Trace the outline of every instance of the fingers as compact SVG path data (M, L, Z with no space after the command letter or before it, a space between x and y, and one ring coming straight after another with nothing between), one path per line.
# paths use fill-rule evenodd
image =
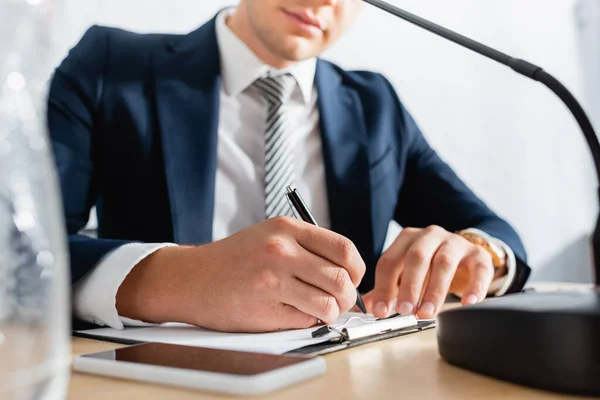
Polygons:
M368 309L371 309L374 315L378 317L386 317L391 311L393 300L397 297L398 291L399 278L403 271L405 254L419 234L418 230L406 228L401 233L394 243L390 247L382 256L377 264L376 271L375 287L370 295Z
M305 223L298 222L299 226L294 235L298 243L304 248L310 252L321 257L346 270L355 288L359 285L366 271L366 266L355 245L348 239L334 232Z
M467 252L468 246L460 240L458 240L453 237L449 237L446 241L443 242L434 255L430 269L430 275L426 285L417 314L419 318L433 318L442 308L454 276L459 264Z
M418 305L425 282L433 257L446 235L441 228L427 228L423 233L412 245L408 250L405 257L405 265L401 280L398 296L397 311L404 315L414 314Z
M362 279L366 269L364 262L353 243L339 234L287 217L278 217L266 221L260 226L265 227L267 239L262 250L263 264L272 266L278 282L282 283L281 287L275 286L277 301L295 308L300 312L314 317L328 323L335 322L340 313L350 310L356 302L356 288Z
M321 290L334 297L341 313L349 311L356 303L356 289L351 279L347 270L333 264L328 260L324 259L305 250L301 254L301 265L293 270L295 277L305 283Z
M494 272L491 257L484 249L439 227L434 226L426 229L405 229L394 243L382 256L377 266L375 288L364 299L368 309L378 317L384 317L392 313L393 301L397 300L395 310L402 314L415 314L421 318L434 318L442 308L446 296L458 275L465 277L466 289L463 293L463 304L473 304L483 300L494 277ZM288 218L274 218L273 222L279 237L285 234L284 243L294 239L287 269L294 275L285 291L285 303L293 307L301 314L308 315L328 323L334 322L340 314L350 310L356 302L356 289L365 272L365 264L353 243L342 236L330 231Z
M310 285L298 279L293 279L288 282L287 287L283 294L282 299L284 303L294 307L301 312L314 317L328 324L334 323L341 314L336 298L320 289Z
M303 312L294 307L287 304L282 304L280 315L276 318L275 325L268 330L273 331L283 329L306 329L315 326L318 322L318 318Z
M465 293L465 292L470 280L470 272L464 263L459 264L459 265L449 289L449 293Z
M474 247L471 253L465 259L463 263L470 270L470 279L466 289L463 294L462 299L462 305L472 305L481 302L486 298L488 290L494 278L494 270L491 255L481 248L477 247Z

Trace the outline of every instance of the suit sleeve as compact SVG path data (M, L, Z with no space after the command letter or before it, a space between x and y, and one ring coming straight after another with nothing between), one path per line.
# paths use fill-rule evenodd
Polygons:
M77 282L95 267L107 254L121 246L130 242L118 240L95 239L77 234L87 223L92 206L97 202L99 190L99 143L101 139L100 108L108 56L107 35L106 31L99 27L91 27L81 40L56 70L52 78L48 100L47 119L50 137L59 175L68 234L69 249L71 262L71 284Z
M393 92L396 103L399 130L402 134L402 145L407 157L405 179L399 194L398 204L395 214L395 219L401 226L422 228L433 225L438 225L451 232L472 228L478 229L506 243L514 253L518 265L513 282L506 293L518 292L522 290L532 270L526 264L527 258L523 243L513 228L504 220L497 215L481 200L473 192L438 155L429 145L413 118L401 103L390 83L386 80L389 90Z

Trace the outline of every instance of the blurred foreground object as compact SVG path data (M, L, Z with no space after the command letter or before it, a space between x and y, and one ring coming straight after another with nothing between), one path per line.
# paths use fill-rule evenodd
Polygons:
M57 177L46 134L44 84L50 76L51 66L52 36L58 4L57 0L0 0L0 398L8 400L19 399L60 399L66 397L69 369L70 308L68 304L68 264L63 213Z

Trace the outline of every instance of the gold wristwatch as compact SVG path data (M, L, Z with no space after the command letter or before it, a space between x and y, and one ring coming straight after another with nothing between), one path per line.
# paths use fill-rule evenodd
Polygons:
M491 255L494 267L496 270L505 269L507 262L507 256L505 251L488 237L472 232L474 231L464 230L457 233L470 242L477 245L482 247L484 249Z

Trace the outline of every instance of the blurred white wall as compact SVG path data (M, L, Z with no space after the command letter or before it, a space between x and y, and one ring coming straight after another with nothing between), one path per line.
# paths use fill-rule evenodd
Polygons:
M576 124L562 104L546 89L517 75L511 71L367 6L355 26L325 57L346 67L380 71L389 78L433 145L469 185L501 215L509 220L523 237L534 268L552 261L569 245L591 231L597 211L592 162ZM580 39L575 18L575 0L485 0L397 0L393 3L509 53L529 60L542 66L561 80L580 98L584 98L586 84L581 69ZM90 23L108 24L142 32L186 32L194 29L223 7L234 4L236 0L99 0L92 5L81 0L67 0L66 17L71 22L63 37L64 50L73 45Z
M582 63L582 69L586 81L585 90L586 101L590 106L591 115L595 122L596 126L600 126L600 0L578 0L576 5L577 25L579 33L578 46Z

